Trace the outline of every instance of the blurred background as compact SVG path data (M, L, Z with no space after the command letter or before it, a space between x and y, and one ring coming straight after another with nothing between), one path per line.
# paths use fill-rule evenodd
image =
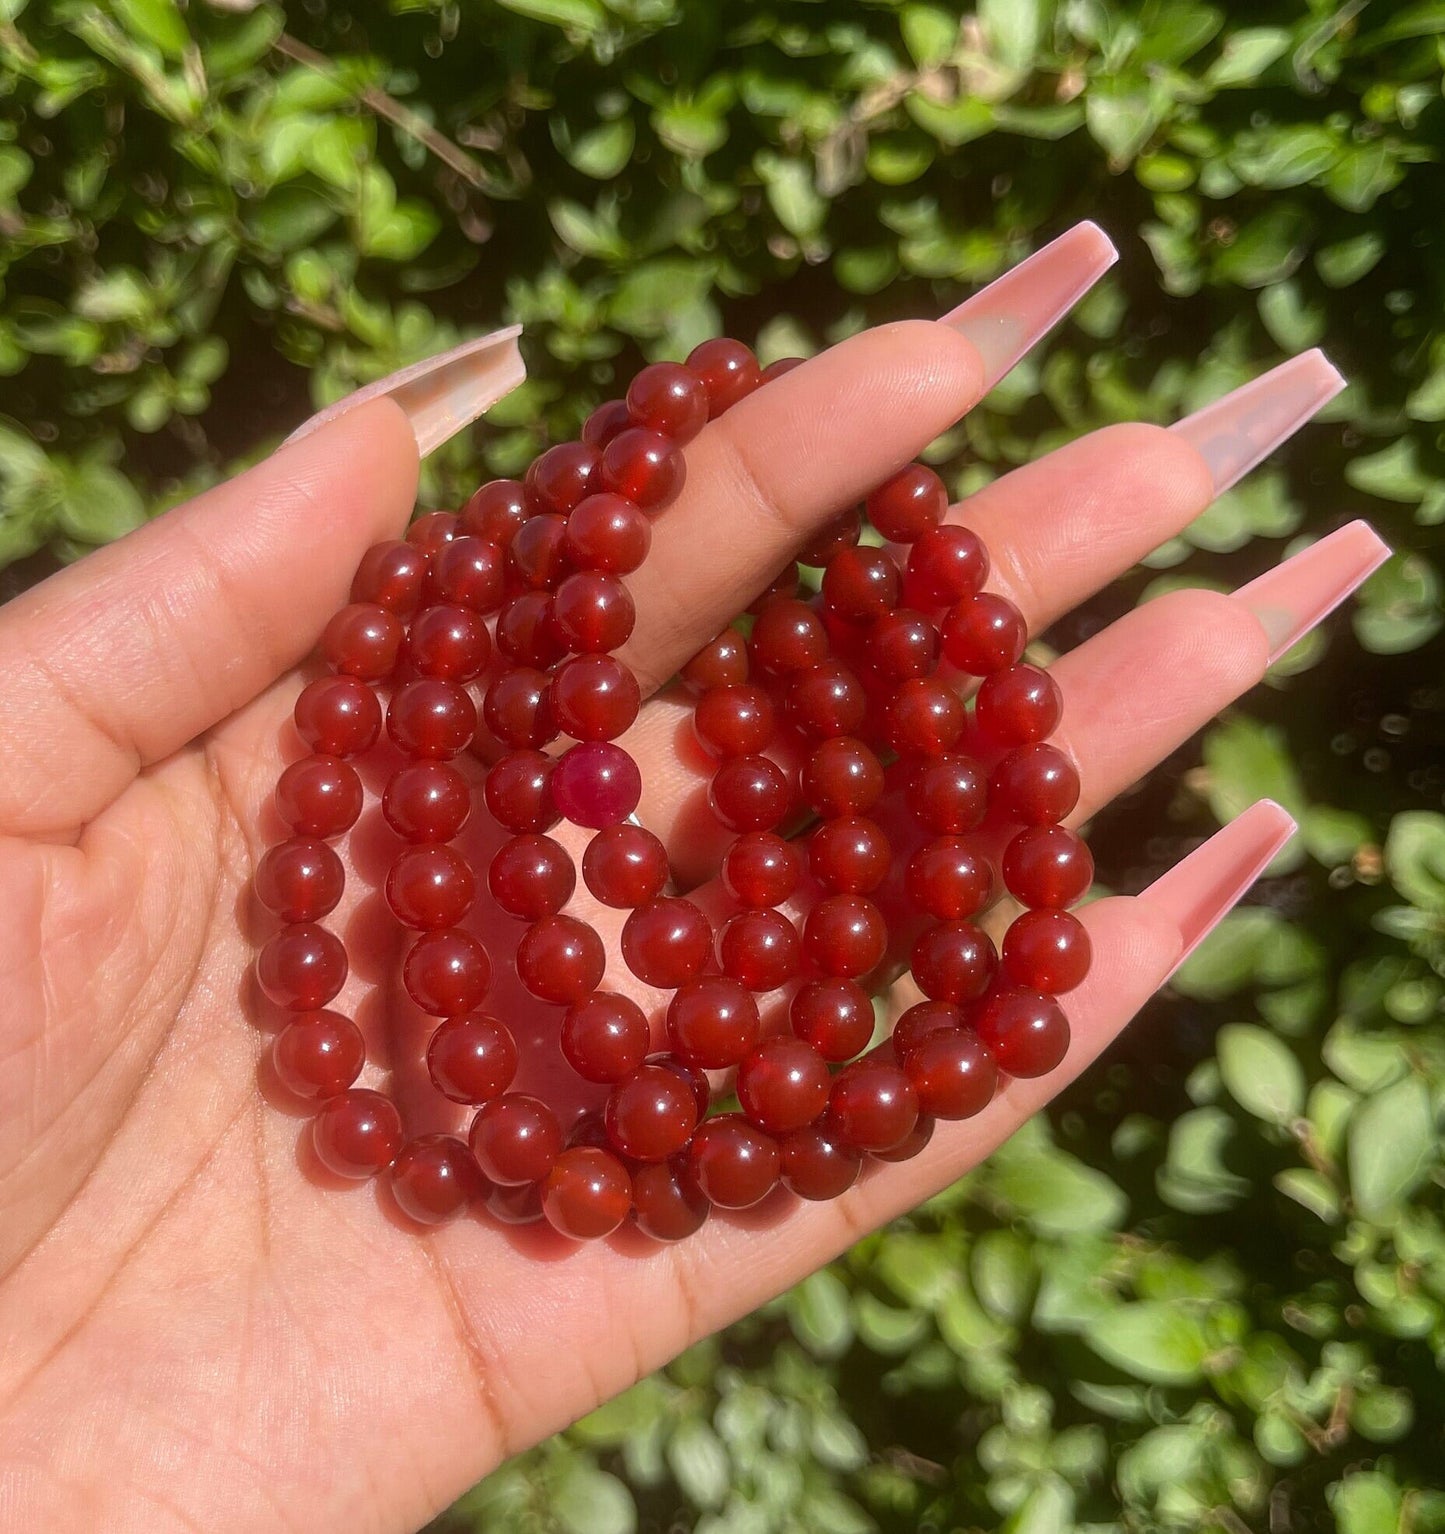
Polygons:
M976 5L818 0L319 0L285 6L241 0L0 0L0 595L12 592L268 451L313 408L474 332L521 320L530 381L425 467L422 505L453 506L486 474L513 472L639 366L721 331L756 342L764 359L805 353L885 318L935 315L1080 217L1104 223L1123 259L1059 334L928 455L960 494L1077 434L1115 420L1169 421L1302 348L1321 343L1352 381L1318 421L1133 575L1046 636L1046 656L1170 585L1236 584L1351 517L1370 517L1398 551L1357 602L1281 661L1261 688L1093 826L1102 884L1131 892L1260 794L1285 803L1304 834L1106 1059L975 1174L783 1298L487 1480L433 1527L546 1534L1194 1530L1419 1534L1445 1528L1445 1165L1436 1129L1445 1092L1445 782L1440 563L1445 504L1445 2L982 0Z

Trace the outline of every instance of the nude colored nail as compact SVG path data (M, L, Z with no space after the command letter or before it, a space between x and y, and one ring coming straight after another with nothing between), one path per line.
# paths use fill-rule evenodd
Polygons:
M1117 250L1098 226L1086 220L1067 231L941 318L941 322L961 331L979 351L985 364L985 387L992 387L1058 322L1118 258Z
M409 416L420 454L425 456L464 429L525 379L525 367L516 343L522 327L514 325L466 342L443 353L400 370L354 392L308 419L285 440L295 442L359 405L382 396L392 397Z
M1178 928L1182 947L1171 975L1237 903L1296 832L1296 822L1280 805L1261 799L1202 844L1142 892L1137 898L1165 914Z
M1216 495L1228 489L1294 433L1347 385L1339 373L1318 348L1293 358L1176 423L1171 429L1191 443L1204 459L1212 474Z
M1390 557L1391 550L1367 522L1357 520L1320 539L1236 591L1233 599L1246 605L1259 620L1269 639L1271 665L1327 616Z

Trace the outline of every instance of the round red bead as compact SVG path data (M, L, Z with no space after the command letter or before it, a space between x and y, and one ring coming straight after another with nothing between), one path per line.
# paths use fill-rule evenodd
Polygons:
M762 670L784 676L807 670L827 660L830 647L826 629L814 610L805 603L790 598L777 598L765 606L755 621L748 644L751 659Z
M491 964L486 948L473 936L459 929L447 928L424 933L412 946L403 964L403 983L409 995L422 1011L441 1017L473 1011L485 997L491 979Z
M653 1239L663 1241L679 1241L695 1233L705 1222L712 1206L682 1165L672 1162L654 1162L639 1166L632 1173L633 1215L637 1228Z
M875 1011L870 997L854 980L837 978L809 981L798 990L790 1006L790 1022L793 1033L816 1049L826 1061L841 1063L853 1059L870 1043L875 1027Z
M552 1109L538 1099L527 1094L507 1093L485 1104L473 1118L469 1135L470 1147L483 1173L494 1183L509 1185L540 1182L552 1168L563 1148L563 1131Z
M920 989L932 999L956 1003L973 1001L984 994L997 968L997 959L993 945L987 934L970 922L938 923L921 934L914 944L911 959L913 977Z
M931 1032L903 1056L903 1069L916 1090L922 1114L951 1121L971 1117L989 1105L997 1084L997 1067L979 1038L968 1030L954 1029Z
M900 1143L914 1127L919 1113L917 1091L903 1070L879 1058L865 1058L845 1067L834 1080L827 1115L839 1134L850 1144L859 1150L884 1151Z
M594 991L601 982L606 962L605 948L596 931L585 923L569 916L555 915L536 922L524 936L516 954L516 972L529 993L541 1001L557 1004L573 1004Z
M655 1064L644 1064L614 1086L608 1097L603 1117L610 1142L623 1154L638 1161L662 1161L686 1147L699 1118L697 1103L689 1084L671 1071Z
M334 1175L351 1180L361 1180L375 1175L390 1165L401 1148L403 1137L399 1113L389 1098L368 1089L352 1089L324 1101L312 1123L313 1144L319 1161Z
M777 1184L781 1168L781 1160L776 1140L740 1116L731 1114L710 1118L698 1127L687 1150L687 1169L703 1193L719 1208L745 1209L761 1201Z
M909 551L903 583L904 595L909 605L928 610L951 604L980 591L989 572L989 560L983 544L972 530L955 524L944 524L923 532Z
M333 933L311 922L285 926L267 941L257 956L256 973L261 989L277 1005L293 1011L312 1011L322 1008L337 995L344 983L348 970L346 951L342 943Z
M985 677L975 698L975 716L977 724L993 743L1010 746L1044 740L1058 726L1062 713L1062 698L1057 685L1047 672L1033 666L1019 664Z
M575 889L576 873L571 857L561 845L550 837L536 834L525 834L510 838L493 856L488 872L488 887L495 901L508 915L533 922L557 913L571 897Z
M1023 617L1012 603L992 593L980 592L956 603L944 619L942 633L944 652L949 662L959 670L975 676L985 676L1013 666L1022 654L1027 638Z
M802 855L796 845L769 831L743 833L733 841L724 856L722 878L725 889L742 905L755 908L779 906L796 891L803 867Z
M444 842L455 837L467 820L470 811L471 793L467 780L454 766L438 761L422 761L402 768L393 776L383 794L382 811L388 823L396 833L411 842Z
M609 442L603 451L600 476L602 488L631 501L644 511L655 513L675 499L682 489L686 475L685 461L680 450L671 439L649 430L634 427L625 430Z
M619 649L632 634L636 615L633 600L626 587L616 577L590 569L568 576L557 589L553 605L553 621L558 632L571 651L577 654L599 654Z
M496 624L496 645L500 654L519 665L544 671L567 654L567 645L555 623L555 598L549 591L530 590L517 593L502 608Z
M522 482L509 479L502 479L484 483L470 498L459 515L459 527L462 535L475 535L499 547L505 547L529 516Z
M634 722L640 707L640 691L635 675L620 661L610 655L586 654L567 661L553 674L551 684L551 706L554 719L563 732L580 741L603 741L616 739Z
M388 874L385 887L386 900L394 915L406 926L422 929L433 929L455 926L471 907L475 894L475 883L470 864L453 847L437 844L407 847L395 858Z
M1070 1036L1066 1015L1053 997L1027 990L1000 989L988 995L971 1016L974 1029L1002 1071L1019 1078L1041 1076L1059 1066L1067 1052Z
M666 1016L667 1033L672 1050L681 1061L706 1069L722 1069L738 1065L758 1041L761 1024L756 1002L746 986L726 976L712 975L687 980L678 987L668 1006Z
M375 744L380 734L381 710L375 693L363 682L353 676L335 675L318 679L307 685L298 696L294 708L295 723L300 737L313 752L345 758L365 751Z
M793 793L786 774L778 764L763 755L731 757L720 763L709 786L709 802L714 813L724 826L740 832L774 829L786 816L793 804Z
M480 1197L484 1186L474 1159L465 1143L451 1134L429 1134L417 1138L404 1145L394 1160L391 1170L391 1191L398 1207L415 1222L426 1225L440 1224L459 1215L474 1197Z
M571 1066L584 1080L601 1083L617 1083L629 1076L641 1066L650 1045L650 1029L645 1015L637 1004L628 997L599 990L571 1006L563 1020L560 1035L561 1050Z
M884 733L890 745L902 755L933 757L950 751L962 734L965 718L963 705L951 687L936 678L918 678L904 682L893 695L884 709Z
M373 545L362 557L352 584L351 596L353 603L375 603L402 618L408 618L421 603L428 579L429 563L427 554L404 541L390 540Z
M482 537L461 536L451 541L433 556L429 590L434 601L460 607L479 615L491 614L501 606L505 590L506 563L502 547Z
M749 659L745 640L735 629L727 628L696 653L682 669L680 678L690 686L703 692L746 683L749 673Z
M583 877L591 894L603 904L620 909L631 909L644 904L661 894L670 873L666 849L658 838L641 827L629 824L616 824L601 829L590 841L583 855Z
M808 843L811 869L815 879L825 888L836 893L865 894L874 890L883 882L891 865L892 849L885 833L875 821L861 816L843 816L826 821L813 832Z
M911 858L905 874L905 889L909 898L921 911L945 921L954 921L974 915L986 905L992 890L992 877L988 862L974 851L970 841L955 837L939 837L925 843Z
M344 890L344 869L339 857L325 842L315 838L294 838L269 849L258 863L253 882L257 897L262 905L288 923L315 922L335 908Z
M780 1177L782 1184L798 1197L812 1201L825 1201L840 1196L856 1182L862 1167L862 1156L835 1131L814 1123L781 1136L778 1142L781 1162Z
M641 566L649 552L652 534L650 521L635 504L620 496L604 492L587 497L569 514L563 541L563 554L577 570L598 570L616 575L630 573Z
M840 661L827 661L795 676L790 683L785 705L788 720L806 735L820 739L852 735L862 728L868 713L867 694L854 672Z
M983 770L969 757L949 753L924 763L912 777L907 790L908 807L924 829L936 835L955 835L973 830L982 822L987 806L987 783Z
M867 517L879 534L888 541L912 543L941 522L947 510L948 498L943 482L935 472L921 464L910 464L870 493L866 502Z
M296 835L332 838L341 835L357 821L363 805L363 788L355 769L335 756L321 754L307 757L291 764L280 775L275 794L276 811L285 825Z
M516 833L544 831L557 821L558 813L552 797L550 782L553 769L553 759L536 750L518 750L506 754L491 767L484 782L483 794L486 805L493 818L503 827Z
M559 759L551 777L551 798L557 810L571 823L587 828L600 829L626 820L636 809L641 797L641 774L634 759L614 742L590 741L573 746Z
M796 977L801 966L801 950L797 932L790 919L775 910L754 909L741 912L725 923L718 940L719 960L724 973L755 992L771 992Z
M626 1219L631 1209L631 1182L625 1166L607 1150L589 1146L576 1146L561 1152L542 1186L541 1205L547 1221L561 1234L575 1240L599 1239L615 1231Z
M990 783L990 806L1003 820L1028 825L1057 823L1065 818L1078 802L1080 784L1077 771L1067 756L1053 744L1042 742L1014 748L995 767Z
M600 458L599 449L584 441L560 443L548 449L531 463L524 478L524 492L530 509L543 514L567 514L597 486L596 480Z
M507 548L506 568L512 580L534 591L545 591L556 586L569 570L564 550L566 518L556 513L544 513L530 518L518 531Z
M885 550L865 545L841 550L824 571L821 588L824 602L832 613L848 622L862 623L881 618L899 603L902 593L901 577L897 564Z
M823 742L812 751L801 773L800 787L804 802L819 815L829 817L866 813L880 798L885 786L885 775L877 755L863 742L848 736L841 736Z
M684 444L698 434L708 420L709 402L706 386L696 373L676 363L658 362L643 368L633 379L627 392L626 405L633 423Z
M466 608L442 602L425 609L413 620L407 639L407 660L420 676L440 678L459 683L473 680L485 670L491 656L491 639L482 617Z
M320 647L324 657L334 670L369 682L388 677L394 669L405 634L404 624L395 614L374 603L356 603L343 608L330 619L323 631Z
M813 567L825 567L842 552L858 543L862 526L861 512L853 507L828 523L816 533L799 555L799 562Z
M763 1040L739 1065L736 1089L743 1112L752 1123L772 1134L782 1134L812 1123L828 1104L831 1081L827 1065L820 1053L805 1041L785 1035L777 1035Z
M464 688L453 682L426 676L404 684L394 692L388 706L386 720L388 733L398 748L412 756L437 759L453 757L465 748L475 733L477 720L475 706Z
M886 950L888 933L887 924L877 906L865 896L840 894L823 897L810 911L804 924L804 946L807 956L824 976L856 978L869 972L880 963Z
M709 400L709 417L715 419L755 389L761 381L761 372L754 354L744 344L728 338L718 337L703 341L691 351L686 360L686 367L701 379Z
M484 724L499 741L510 747L538 749L555 738L557 731L551 705L551 680L544 671L520 665L506 669L493 679L484 694L482 714Z
M895 683L930 675L936 668L940 652L940 635L935 625L921 614L907 609L900 609L877 620L870 628L867 641L867 653L873 668L882 679Z
M624 925L621 937L622 954L631 972L645 984L661 989L674 989L701 972L712 946L712 930L706 914L690 901L681 898L667 897L654 900L630 913Z
M1068 912L1056 910L1033 910L1017 917L1005 935L1002 948L1003 967L1010 981L1020 987L1050 994L1059 994L1076 988L1087 975L1091 958L1091 945L1087 931L1079 920Z
M776 734L776 714L771 698L762 687L748 684L714 687L698 700L693 716L693 729L701 745L712 754L725 758L756 755L766 749Z
M436 1089L449 1099L458 1103L481 1104L497 1097L510 1086L518 1067L518 1052L511 1032L498 1019L479 1012L446 1018L431 1035L426 1056L429 1075Z
M1063 908L1082 898L1092 884L1094 868L1092 856L1080 838L1062 827L1045 825L1026 828L1012 839L1005 851L1002 863L1002 875L1009 892L1029 907Z
M583 426L581 437L584 442L600 450L621 431L627 429L633 422L625 400L614 399L603 402L592 410Z
M366 1059L363 1038L353 1021L333 1011L321 1010L296 1015L276 1037L272 1049L272 1063L278 1080L289 1092L306 1099L323 1099L338 1095L353 1085Z

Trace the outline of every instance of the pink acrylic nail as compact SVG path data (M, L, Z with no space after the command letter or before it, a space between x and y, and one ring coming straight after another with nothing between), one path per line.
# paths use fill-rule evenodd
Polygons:
M1171 918L1180 933L1181 947L1175 970L1237 903L1296 832L1296 822L1281 806L1270 800L1258 801L1144 890L1137 898Z
M1010 370L1035 343L1050 331L1118 258L1117 250L1097 224L1085 221L1070 229L941 318L941 322L961 331L977 348L985 364L985 387L991 387Z
M1320 350L1315 349L1291 359L1176 423L1171 430L1194 445L1210 469L1217 495L1228 489L1303 425L1345 387L1345 381Z
M464 429L525 379L525 368L517 344L521 326L510 326L464 343L445 352L404 368L352 393L308 419L285 440L295 442L361 404L383 396L393 398L409 416L420 454L424 456Z
M1320 539L1234 592L1234 599L1252 610L1268 636L1271 665L1329 614L1390 557L1391 550L1367 522L1357 520Z

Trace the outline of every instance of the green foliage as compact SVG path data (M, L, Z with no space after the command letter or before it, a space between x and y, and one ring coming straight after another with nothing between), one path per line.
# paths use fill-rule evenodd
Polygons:
M811 350L884 317L936 314L1077 217L1099 217L1124 247L1120 271L933 453L960 492L1110 420L1170 420L1300 348L1325 343L1352 381L1326 420L1210 509L1123 588L1126 601L1175 584L1232 585L1353 514L1371 516L1398 550L1354 607L1273 667L1268 687L1206 734L1199 768L1166 771L1094 830L1104 877L1132 889L1225 815L1267 792L1298 816L1304 835L1102 1065L977 1172L909 1219L488 1480L447 1516L446 1527L622 1534L667 1526L718 1534L937 1528L1378 1531L1445 1529L1438 1479L1445 1324L1440 1111L1445 1092L1445 817L1442 812L1440 531L1445 513L1445 329L1438 225L1445 11L1437 0L1267 0L1247 13L1198 0L869 0L421 0L212 6L199 0L0 0L0 558L11 590L264 452L310 410L480 328L522 320L531 376L475 441L457 440L426 466L425 500L442 505L566 431L644 357L673 356L717 329L755 336L767 357ZM1117 604L1060 629L1070 644Z

